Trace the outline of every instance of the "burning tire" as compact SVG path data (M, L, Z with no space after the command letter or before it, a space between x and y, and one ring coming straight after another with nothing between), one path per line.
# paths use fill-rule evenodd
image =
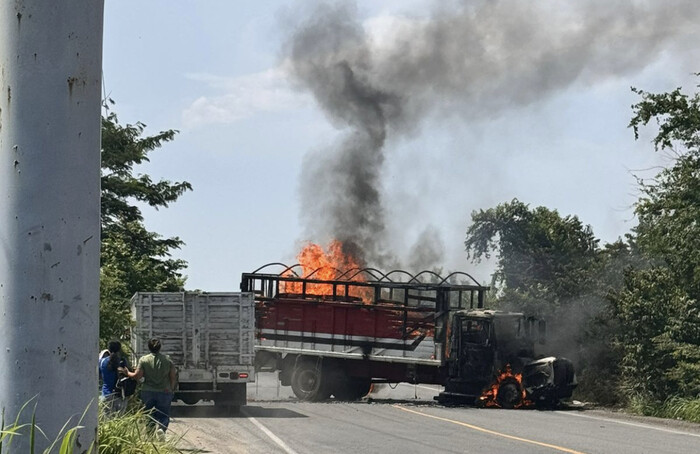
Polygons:
M330 393L326 391L326 387L324 386L322 368L314 362L308 361L300 361L294 367L291 378L291 386L294 393L301 401L317 401L325 399L329 397Z
M500 407L506 409L513 409L521 403L522 399L522 389L520 383L514 378L508 377L499 384L496 400Z

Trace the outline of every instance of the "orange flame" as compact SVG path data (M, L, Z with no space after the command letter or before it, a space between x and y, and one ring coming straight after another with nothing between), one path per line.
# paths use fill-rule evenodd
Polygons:
M500 371L496 379L482 394L479 399L479 403L485 407L500 408L504 407L498 397L499 391L503 385L510 384L516 385L519 395L517 401L513 404L512 408L524 408L533 405L531 401L527 399L526 392L522 384L522 373L513 374L510 364L507 364L504 371Z
M301 277L308 277L315 280L334 280L347 271L360 268L356 259L349 254L344 253L342 242L333 239L325 251L319 244L309 243L298 254L297 259L302 268ZM333 295L333 286L329 284L306 284L305 294L318 295ZM368 301L371 294L371 289L351 285L349 289L349 296L356 297ZM301 294L304 290L301 282L284 282L283 292ZM357 282L366 282L365 277L361 274L352 277L353 272L348 275L344 275L343 279L351 278ZM335 292L344 291L344 287L338 286ZM284 275L288 277L294 276L290 271Z

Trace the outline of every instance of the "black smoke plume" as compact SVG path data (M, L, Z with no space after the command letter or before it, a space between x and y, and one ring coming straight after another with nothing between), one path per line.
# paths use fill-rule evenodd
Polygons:
M315 241L341 240L362 262L382 267L396 262L387 245L391 237L386 227L387 212L382 203L385 145L391 138L414 133L428 115L459 115L469 122L492 118L504 110L530 105L552 96L576 84L585 85L638 72L671 47L673 38L694 32L700 11L700 2L689 0L653 1L623 1L595 0L575 2L499 0L437 1L428 17L398 18L380 35L361 22L356 8L345 2L317 4L295 29L284 51L294 83L311 92L329 120L346 134L335 146L307 154L301 182L302 204L308 236Z

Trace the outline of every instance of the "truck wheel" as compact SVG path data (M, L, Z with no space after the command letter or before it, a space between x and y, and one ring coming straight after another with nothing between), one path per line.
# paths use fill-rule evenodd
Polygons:
M293 368L291 379L291 386L294 393L301 401L317 401L325 399L330 396L330 392L327 392L323 382L323 376L321 367L314 362L308 361L301 361Z
M521 403L522 395L522 390L518 381L511 378L506 378L499 386L496 400L501 408L508 409L514 408Z
M181 396L180 399L183 402L188 405L193 405L197 404L200 400L200 398L196 397L188 396L184 395L186 396Z

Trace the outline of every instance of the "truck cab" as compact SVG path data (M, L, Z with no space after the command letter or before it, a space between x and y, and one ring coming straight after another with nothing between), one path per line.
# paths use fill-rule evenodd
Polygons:
M535 344L544 342L545 327L543 322L525 316L521 313L481 309L456 310L452 315L448 333L446 357L447 375L444 392L436 398L442 402L458 402L512 408L530 404L552 404L563 398L569 397L576 384L571 362L563 358L550 357L536 360Z

